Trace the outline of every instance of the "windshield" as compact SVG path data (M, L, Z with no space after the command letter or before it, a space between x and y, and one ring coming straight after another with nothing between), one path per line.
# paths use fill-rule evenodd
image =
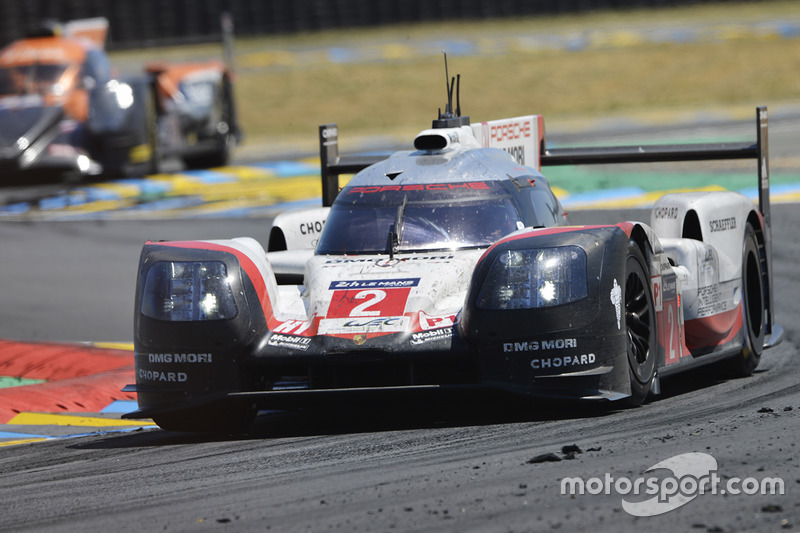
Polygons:
M0 94L4 95L47 94L57 94L63 91L58 82L69 65L53 64L28 64L0 68Z
M489 246L505 235L522 227L521 218L511 197L498 182L467 182L454 184L434 184L373 187L346 187L338 196L331 209L317 249L319 254L392 253L402 251L440 250Z

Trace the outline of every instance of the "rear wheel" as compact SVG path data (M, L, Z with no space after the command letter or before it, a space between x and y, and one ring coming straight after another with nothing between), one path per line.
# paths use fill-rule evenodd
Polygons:
M657 333L654 302L651 292L647 265L643 254L636 243L630 242L628 250L626 264L626 277L623 294L625 323L627 340L627 357L629 365L631 396L625 400L632 406L641 405L650 391L655 373L657 349Z
M145 118L146 122L145 127L147 143L150 151L150 157L146 164L144 172L148 175L160 173L161 151L158 139L158 119L157 102L158 94L154 83L150 85L149 96L145 113Z
M219 96L216 103L218 120L215 125L213 147L204 153L185 157L184 162L188 168L205 168L218 167L226 165L237 142L237 127L235 121L236 115L234 106L232 84L226 76L222 82Z
M728 362L728 369L737 377L745 377L751 375L759 363L763 349L765 330L765 310L763 270L754 229L749 222L745 228L742 262L742 313L744 333L744 339L742 350Z

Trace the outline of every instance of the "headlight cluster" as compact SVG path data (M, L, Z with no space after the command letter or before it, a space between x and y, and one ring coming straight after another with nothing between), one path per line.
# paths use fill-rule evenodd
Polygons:
M576 245L550 248L513 250L502 251L495 259L486 278L477 302L478 307L484 309L525 309L555 306L576 301L587 297L587 260L585 251Z
M144 289L141 310L144 315L156 319L170 321L196 321L230 319L238 314L224 262L215 261L191 262L172 262L162 261L154 264L147 273Z
M134 95L132 87L126 83L122 83L116 80L112 80L107 83L106 87L109 92L114 94L118 107L123 110L131 107L134 102Z

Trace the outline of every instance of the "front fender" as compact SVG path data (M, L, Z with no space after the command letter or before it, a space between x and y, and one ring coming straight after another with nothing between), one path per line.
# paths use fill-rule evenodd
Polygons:
M460 323L461 333L479 354L481 379L486 383L497 384L534 394L544 389L571 391L578 397L597 397L616 398L631 394L626 347L625 322L621 309L612 296L624 282L629 235L623 228L616 226L574 227L528 231L503 240L488 250L476 267ZM490 271L501 256L515 250L543 250L563 247L578 247L585 253L586 296L570 302L539 307L498 309L485 307L481 299L491 281ZM529 281L529 291L535 291L549 280L534 278ZM572 381L573 387L555 383L564 380Z
M243 370L242 359L253 343L265 333L277 293L277 287L266 260L258 257L258 250L249 239L235 239L227 241L148 242L143 248L140 259L135 302L134 337L136 384L140 409L153 409L200 401L205 397L243 390L249 378Z

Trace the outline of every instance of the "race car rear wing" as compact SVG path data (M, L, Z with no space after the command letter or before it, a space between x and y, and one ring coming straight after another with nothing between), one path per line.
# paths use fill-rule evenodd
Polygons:
M605 147L544 149L541 159L543 166L590 164L629 163L664 162L746 159L758 159L758 169L759 210L764 218L765 225L769 228L770 224L769 177L768 152L768 119L766 106L756 108L756 143L745 142L739 143L702 143L667 145L642 145Z
M768 230L770 222L768 147L768 127L767 108L763 106L756 109L756 121L757 133L755 142L727 143L706 143L569 148L547 148L543 137L539 162L541 166L626 163L667 162L714 160L758 159L759 209ZM338 145L338 129L336 124L319 125L319 134L323 206L331 206L339 191L338 178L340 174L352 174L387 158L387 155L340 155Z
M768 140L768 125L767 106L756 108L756 142L726 143L707 143L571 148L547 148L542 131L541 146L538 162L543 166L594 164L661 162L749 159L758 160L758 207L764 222L764 248L768 279L772 280L771 245L771 221L769 187ZM338 129L336 124L319 125L319 133L323 206L331 206L339 191L339 175L355 173L388 157L384 155L343 156L338 153ZM767 296L768 302L769 330L774 323L772 287L769 283Z

